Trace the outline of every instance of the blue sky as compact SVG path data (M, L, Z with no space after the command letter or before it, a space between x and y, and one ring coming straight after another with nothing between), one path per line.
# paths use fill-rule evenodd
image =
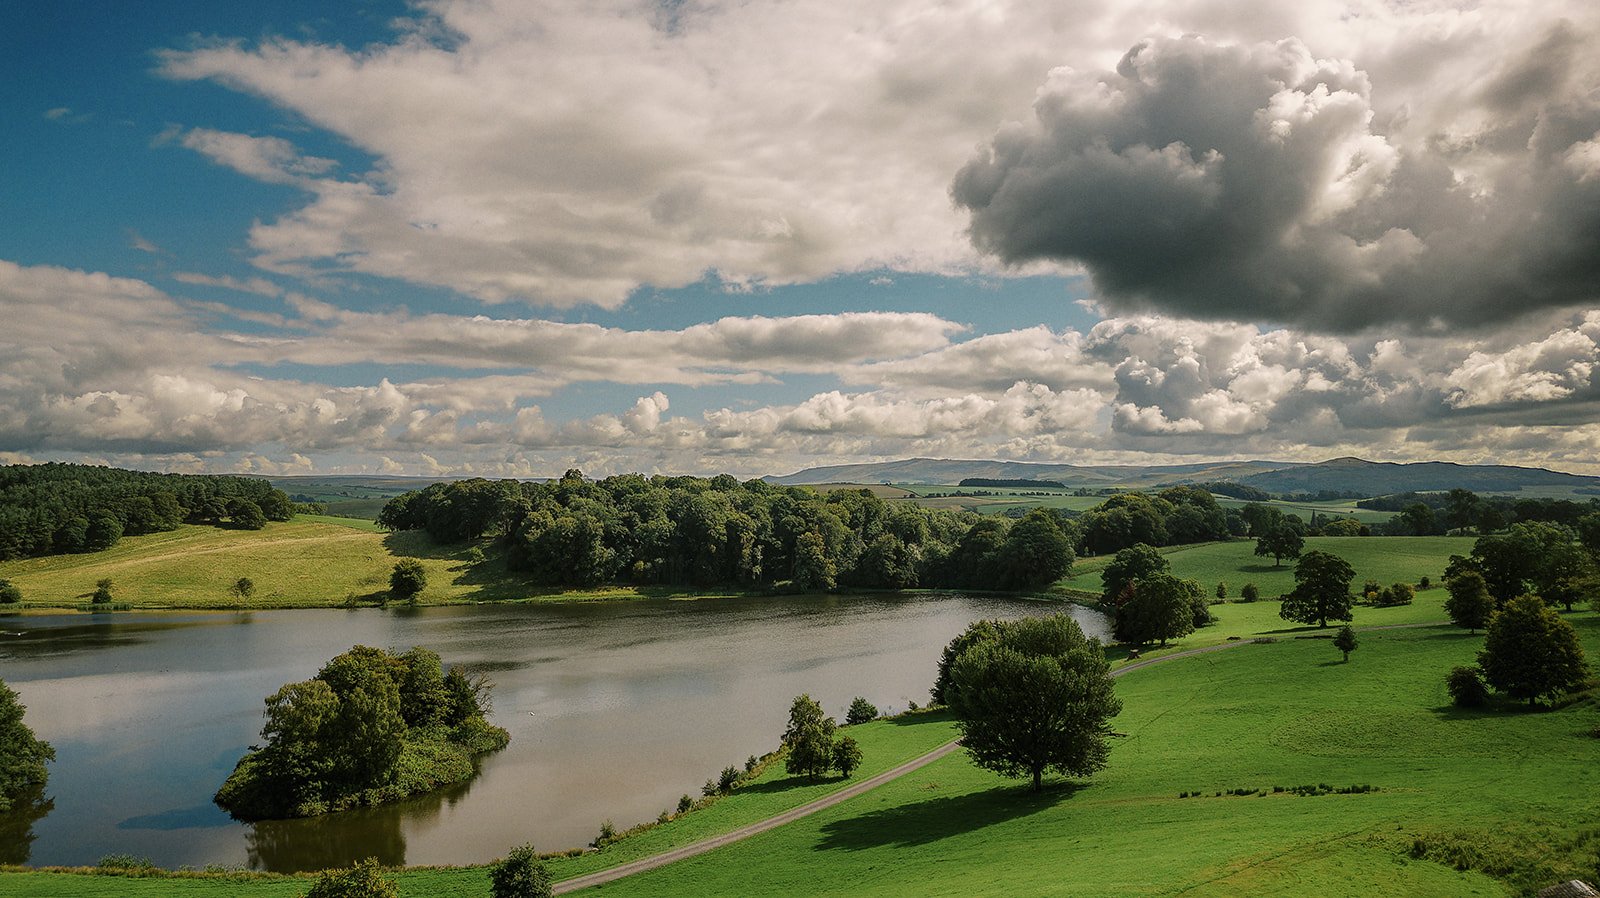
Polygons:
M1594 370L1600 362L1600 110L1596 12L1586 3L1418 5L1353 0L1215 10L1175 0L1081 5L1070 16L1020 3L844 7L818 2L656 6L649 3L16 3L1 12L0 310L15 325L0 342L0 461L95 460L150 468L298 473L360 471L538 476L566 469L778 473L813 464L930 455L1083 463L1357 455L1595 467Z

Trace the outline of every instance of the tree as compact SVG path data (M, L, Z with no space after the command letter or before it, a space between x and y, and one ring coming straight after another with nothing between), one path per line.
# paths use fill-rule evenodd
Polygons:
M1293 516L1285 516L1258 538L1254 554L1258 556L1274 556L1275 567L1280 566L1283 557L1294 558L1300 557L1304 544L1304 528L1299 519Z
M1220 602L1226 601L1228 594L1227 586L1225 582L1219 582L1216 587L1215 594L1216 598Z
M1170 572L1170 563L1154 547L1140 543L1117 551L1112 560L1103 571L1101 577L1103 586L1102 601L1108 604L1115 602L1130 582Z
M1373 599L1373 604L1377 607L1392 607L1412 604L1415 596L1415 590L1409 583L1397 582L1380 589Z
M551 879L546 868L530 844L525 844L512 849L505 858L493 862L489 869L491 888L491 898L549 898L553 895Z
M16 604L21 602L22 598L22 593L19 587L7 579L0 579L0 604Z
M1451 697L1452 703L1459 707L1482 707L1488 703L1488 693L1478 669L1474 667L1457 666L1450 671L1446 678L1447 690Z
M929 692L933 705L946 705L951 671L955 661L961 654L979 642L998 640L1003 623L997 620L980 620L970 623L965 631L954 638L943 650L938 666L935 684Z
M96 512L90 516L83 544L84 549L91 552L109 549L119 541L123 534L123 524L112 512L101 510Z
M229 503L229 515L233 526L240 529L251 530L259 530L264 528L268 520L266 515L257 503L248 499L238 499Z
M1449 596L1444 603L1445 610L1455 624L1469 629L1472 633L1487 625L1495 604L1481 573L1467 569L1456 576L1446 579L1445 584Z
M1471 558L1484 577L1489 591L1499 606L1524 593L1532 586L1535 590L1555 584L1573 562L1569 551L1574 539L1572 532L1563 526L1541 521L1523 521L1513 525L1503 533L1483 536L1474 542Z
M1295 571L1296 587L1283 598L1279 616L1285 620L1309 624L1314 623L1325 628L1329 619L1351 621L1351 597L1348 589L1355 572L1342 557L1319 550L1313 550L1301 556Z
M1010 528L1000 549L998 565L1000 576L995 586L1002 589L1037 589L1053 583L1070 573L1075 558L1072 545L1058 524L1054 515L1043 509L1035 509Z
M1489 620L1484 648L1477 656L1486 681L1496 690L1527 701L1530 706L1542 698L1559 695L1581 685L1589 673L1582 648L1572 627L1536 596L1524 595L1510 601Z
M406 558L396 563L391 573L390 582L390 592L393 597L400 600L412 601L427 586L427 574L420 561L416 559Z
M30 787L41 787L46 781L48 774L45 764L55 759L55 752L49 744L38 739L24 721L25 706L21 704L16 693L0 681L0 813L8 812Z
M814 779L826 773L833 765L832 755L836 724L833 718L825 715L820 704L803 693L792 702L788 726L783 736L783 741L790 751L786 759L786 771L791 774L803 774Z
M1114 619L1114 632L1119 641L1142 645L1158 639L1163 647L1170 640L1186 635L1194 630L1193 593L1188 583L1168 574L1157 575L1130 583L1132 595L1117 607Z
M878 709L863 697L858 696L852 702L847 711L845 721L846 725L854 725L869 722L877 718L879 714Z
M1347 663L1350 653L1358 647L1359 641L1356 633L1350 625L1344 625L1338 632L1333 641L1334 647L1343 653L1343 661Z
M1041 790L1043 773L1049 769L1073 776L1086 776L1106 765L1108 720L1122 709L1113 691L1109 668L1098 641L1086 639L1077 624L1064 614L1045 618L1029 618L1006 624L997 640L978 642L955 659L947 698L962 734L962 743L976 764L1007 776L1031 775L1033 791Z
M236 599L243 600L250 598L253 594L256 587L251 579L247 577L239 577L230 588L229 591Z
M324 870L314 885L305 894L304 898L398 898L399 894L395 881L385 875L376 858L368 858L347 869Z
M1259 591L1257 586L1252 582L1246 584L1241 588L1240 601L1248 603L1257 601L1259 598Z
M832 756L833 765L843 777L848 779L852 774L854 770L859 768L862 758L862 752L856 740L852 736L844 735L833 745Z
M824 537L813 529L801 534L795 543L793 577L794 586L804 590L830 590L836 586L837 568L828 555Z
M107 604L113 601L113 590L114 584L112 580L108 578L102 578L96 582L96 588L92 594L91 601L95 604Z

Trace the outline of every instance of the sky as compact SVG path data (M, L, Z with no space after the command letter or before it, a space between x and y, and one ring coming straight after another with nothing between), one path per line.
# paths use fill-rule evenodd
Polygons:
M1600 475L1600 6L1589 0L1059 0L874 0L295 1L272 4L23 0L0 9L0 464L72 460L169 471L551 476L565 471L777 475L814 465L925 456L1087 464L1341 457L1523 464Z

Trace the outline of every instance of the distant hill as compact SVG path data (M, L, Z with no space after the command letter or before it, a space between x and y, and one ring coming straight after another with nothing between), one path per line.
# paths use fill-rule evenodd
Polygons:
M1384 463L1344 457L1314 464L1257 460L1147 466L1090 466L973 460L914 459L889 462L818 467L767 480L780 484L857 483L955 484L969 478L1054 480L1073 488L1146 488L1183 483L1230 481L1277 494L1328 490L1354 492L1375 496L1408 491L1433 491L1461 487L1480 492L1515 491L1526 488L1600 489L1600 477L1505 465L1463 465L1444 462Z

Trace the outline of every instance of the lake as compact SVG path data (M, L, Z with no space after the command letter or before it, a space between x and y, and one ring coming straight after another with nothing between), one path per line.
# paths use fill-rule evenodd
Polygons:
M135 613L0 617L0 676L27 704L26 722L58 751L45 796L54 802L47 813L0 815L0 862L77 866L116 852L148 857L161 866L240 865L281 872L326 868L373 855L386 864L465 864L489 861L526 840L547 851L585 845L608 818L620 829L652 818L727 766L776 748L792 697L807 691L840 720L852 696L863 695L884 711L925 703L942 647L973 619L1046 613L1059 607L987 597L917 596L822 596L232 613ZM510 747L485 758L474 781L404 803L304 820L239 824L211 803L211 796L261 730L264 698L286 682L309 678L330 658L357 643L400 650L419 644L494 681L492 720L511 731ZM1105 619L1088 609L1064 605L1091 635L1106 636Z

